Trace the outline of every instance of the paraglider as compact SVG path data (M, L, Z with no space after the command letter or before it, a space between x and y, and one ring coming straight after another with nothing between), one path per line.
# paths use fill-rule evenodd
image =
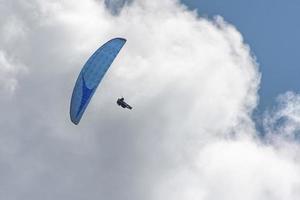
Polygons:
M123 108L127 108L131 110L132 108L130 105L125 102L123 96L122 98L118 98L117 103L117 104Z
M92 97L105 74L116 57L126 42L126 39L122 38L116 38L109 41L100 47L88 60L83 67L78 77L74 87L71 99L70 110L70 117L72 122L77 125L80 121Z

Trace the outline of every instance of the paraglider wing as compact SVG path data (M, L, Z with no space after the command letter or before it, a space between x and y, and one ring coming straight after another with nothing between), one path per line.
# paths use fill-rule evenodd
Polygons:
M91 56L83 67L77 79L73 92L71 100L70 111L70 116L71 120L74 124L78 124L93 95L97 87L101 81L106 72L121 49L125 43L127 39L120 38L116 38L109 41L102 46Z

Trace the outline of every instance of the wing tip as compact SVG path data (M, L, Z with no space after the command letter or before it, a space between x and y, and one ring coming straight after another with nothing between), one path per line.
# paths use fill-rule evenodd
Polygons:
M79 121L75 121L71 119L71 120L74 125L78 125L79 123Z
M117 37L112 39L109 41L116 40L123 40L125 42L128 40L126 39L121 37Z

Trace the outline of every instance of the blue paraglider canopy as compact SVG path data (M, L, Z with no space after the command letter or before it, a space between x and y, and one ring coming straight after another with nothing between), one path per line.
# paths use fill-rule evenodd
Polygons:
M123 46L127 40L123 38L116 38L109 41L99 48L88 60L83 67L77 79L73 92L71 100L70 111L70 117L72 122L77 125L80 121L84 112L88 105L97 87L100 83L105 74Z

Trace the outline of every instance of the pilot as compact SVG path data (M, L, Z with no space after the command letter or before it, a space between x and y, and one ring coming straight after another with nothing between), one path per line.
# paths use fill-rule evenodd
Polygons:
M123 108L133 109L132 108L132 107L124 101L124 100L123 96L122 98L118 98L117 103L117 104Z

